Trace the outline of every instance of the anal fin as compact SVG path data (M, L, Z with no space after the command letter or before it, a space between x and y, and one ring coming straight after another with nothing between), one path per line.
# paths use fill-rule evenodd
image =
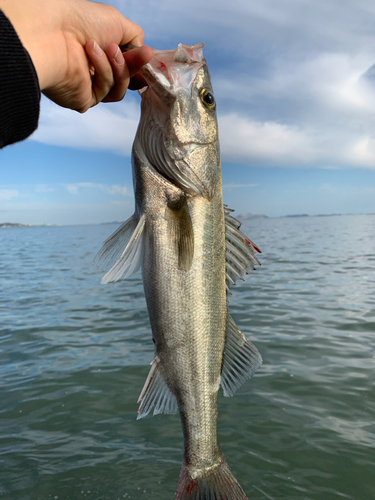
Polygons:
M238 389L248 380L252 377L255 372L262 364L262 357L257 349L240 331L228 313L227 322L227 331L222 372L221 377L221 385L223 389L224 396L233 396Z
M143 418L154 408L154 415L161 413L172 414L177 413L178 409L177 399L171 392L166 383L160 371L159 365L160 361L156 355L151 364L151 368L145 383L138 400L139 406L137 419Z

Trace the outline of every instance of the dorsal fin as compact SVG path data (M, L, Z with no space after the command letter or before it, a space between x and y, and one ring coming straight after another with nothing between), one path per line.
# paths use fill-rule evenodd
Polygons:
M250 270L255 269L255 265L260 263L255 255L255 251L261 253L258 247L246 236L240 231L241 223L229 214L234 211L225 205L224 204L225 222L226 258L226 282L227 290L230 294L230 287L235 283L237 279L243 279L244 275L249 273Z

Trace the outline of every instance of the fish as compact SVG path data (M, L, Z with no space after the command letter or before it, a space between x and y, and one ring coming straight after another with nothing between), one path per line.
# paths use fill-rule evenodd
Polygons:
M150 371L139 398L138 418L143 418L151 412L172 414L179 412L184 436L184 455L175 500L242 500L247 498L231 470L219 445L217 427L219 386L223 388L224 396L232 396L242 384L248 380L261 365L262 359L257 349L238 329L228 311L228 295L232 286L259 263L255 253L261 251L240 229L241 223L230 214L234 211L222 203L222 180L216 103L202 43L190 46L180 44L174 50L154 50L152 60L139 72L148 85L141 90L141 115L132 150L132 162L135 205L134 214L105 241L95 260L97 265L110 268L100 282L107 283L127 277L141 269L155 352Z

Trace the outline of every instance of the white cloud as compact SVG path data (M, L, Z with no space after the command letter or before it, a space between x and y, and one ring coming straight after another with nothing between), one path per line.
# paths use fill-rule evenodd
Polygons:
M223 158L228 161L233 159L244 163L281 166L348 167L375 168L375 88L371 75L375 55L362 53L356 55L324 53L308 60L278 60L263 78L243 75L234 85L229 79L219 79L217 93L223 101L231 86L234 98L226 108L232 106L237 112L225 115L219 119ZM244 116L246 110L250 110L254 115Z
M348 158L355 162L359 165L363 167L375 168L375 138L365 135L358 139L355 143L351 145L348 151Z
M107 185L95 183L87 182L83 182L81 183L65 184L64 186L70 194L77 195L80 189L85 188L94 189L98 189L111 195L120 195L125 196L129 195L129 191L126 186L114 185Z
M250 165L339 168L358 167L375 169L375 30L375 5L369 0L359 0L343 5L340 0L300 2L292 0L234 0L229 3L223 0L208 0L203 4L198 0L148 0L146 8L136 0L104 0L118 8L128 17L141 25L145 32L146 42L158 48L175 48L178 42L189 43L206 42L205 52L211 72L218 103L222 157L227 162L240 162ZM139 117L139 101L129 91L123 103L95 107L83 116L55 106L44 99L39 129L33 136L34 140L50 144L87 149L107 150L129 156Z
M18 190L10 189L0 189L0 201L8 201L14 198L16 198L20 196L20 194Z
M220 128L220 139L222 155L225 161L259 162L262 164L268 164L272 165L279 164L301 164L313 161L315 155L312 138L302 131L295 127L269 122L258 122L242 117L237 114L230 114L220 118L219 122Z
M125 105L121 104L114 105L111 110L110 105L100 105L90 109L86 114L80 114L58 106L46 99L42 99L41 117L37 131L31 136L31 140L53 145L93 150L110 150L122 155L130 156L132 144L139 121L139 105L133 100L129 99Z
M215 84L215 91L223 100L227 97L234 101L240 101L243 105L261 97L265 100L261 104L266 105L269 100L281 102L286 100L290 109L284 111L285 116L284 121L293 116L302 108L306 110L309 104L318 104L319 111L323 105L326 111L343 110L356 108L360 111L373 111L375 107L374 96L374 86L364 77L375 62L375 52L371 50L367 52L362 51L352 54L340 52L322 52L318 54L280 54L268 63L264 71L261 75L248 72L237 74L235 82L231 77L218 78ZM264 113L270 112L266 106L262 106ZM312 116L309 111L307 119Z
M150 44L159 43L155 48L173 48L178 42L193 43L202 41L219 53L221 60L241 58L244 62L256 55L269 60L275 53L284 54L287 50L296 53L344 49L356 51L365 46L371 46L374 35L375 6L371 0L358 0L344 3L340 0L297 1L293 0L233 0L229 2L225 0L178 0L147 0L147 9L144 2L136 0L103 0L121 10L125 16L140 24L145 33L145 42Z
M37 193L45 193L54 192L55 190L54 188L46 184L38 184L40 185L36 185L34 191Z

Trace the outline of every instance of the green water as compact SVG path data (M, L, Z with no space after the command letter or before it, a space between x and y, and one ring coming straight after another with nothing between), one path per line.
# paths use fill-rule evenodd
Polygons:
M112 285L100 286L100 276L90 265L95 252L116 226L85 226L81 227L0 229L0 498L12 500L78 499L111 500L127 498L173 500L182 459L182 435L178 415L161 415L136 421L137 401L154 353L140 275ZM250 500L332 500L336 499L369 500L375 498L375 396L374 392L375 366L375 216L346 216L291 219L262 219L249 222L243 229L262 248L261 267L233 290L229 308L238 326L257 346L265 361L262 367L234 398L219 397L219 442L235 474Z

